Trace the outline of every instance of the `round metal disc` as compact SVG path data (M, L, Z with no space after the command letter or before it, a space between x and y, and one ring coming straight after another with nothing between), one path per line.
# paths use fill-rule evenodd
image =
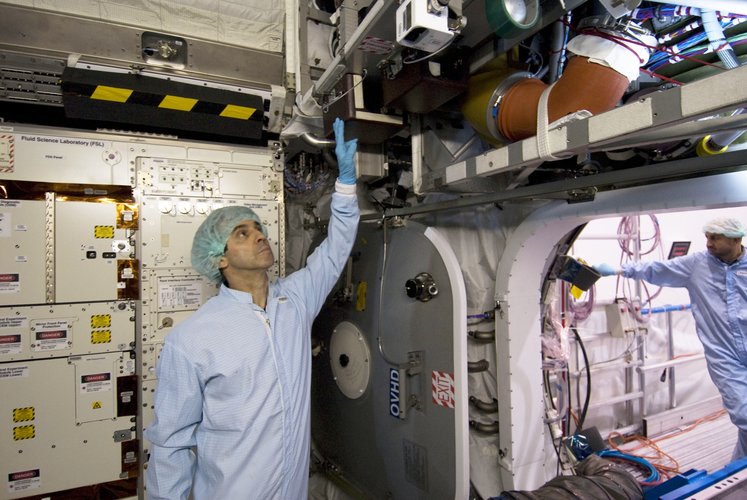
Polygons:
M330 361L334 379L341 392L350 399L356 399L362 396L368 386L371 368L370 350L365 339L357 327L350 322L344 321L337 325L330 338Z

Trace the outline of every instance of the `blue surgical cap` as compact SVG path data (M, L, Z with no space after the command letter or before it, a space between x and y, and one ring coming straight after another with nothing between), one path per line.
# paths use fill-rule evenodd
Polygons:
M192 265L196 271L205 276L215 283L220 283L222 278L219 268L220 258L224 255L227 242L232 231L244 221L249 220L258 222L263 233L267 238L267 232L260 219L254 211L247 207L241 206L229 206L212 211L197 230L194 236L191 252Z
M745 229L743 225L738 219L724 217L714 219L708 222L703 228L703 233L719 234L729 238L742 238L745 234Z

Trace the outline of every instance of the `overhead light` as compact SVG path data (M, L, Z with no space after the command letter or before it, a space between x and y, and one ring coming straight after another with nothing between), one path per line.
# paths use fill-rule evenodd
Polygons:
M537 23L540 16L540 11L539 0L485 0L485 8L489 24L495 33L502 38L512 38L520 34L522 31L532 29Z

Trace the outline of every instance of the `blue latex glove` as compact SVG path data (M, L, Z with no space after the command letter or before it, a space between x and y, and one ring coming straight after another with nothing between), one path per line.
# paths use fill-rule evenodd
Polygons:
M610 276L616 274L616 269L612 266L603 262L602 264L597 264L592 267L602 276Z
M333 126L336 142L335 152L338 160L339 172L338 180L343 184L354 185L356 182L356 170L354 162L355 153L357 148L357 139L353 139L346 142L344 138L344 122L339 117L334 120Z

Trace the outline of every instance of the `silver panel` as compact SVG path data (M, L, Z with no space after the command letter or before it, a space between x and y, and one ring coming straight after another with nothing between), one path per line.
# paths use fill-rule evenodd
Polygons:
M0 51L52 56L65 62L70 54L80 55L86 60L117 65L121 67L146 66L141 55L140 39L144 30L113 23L75 17L2 4L0 8ZM185 38L189 45L189 66L173 73L243 85L253 84L265 88L271 85L283 86L284 60L282 54L267 52L204 40Z

